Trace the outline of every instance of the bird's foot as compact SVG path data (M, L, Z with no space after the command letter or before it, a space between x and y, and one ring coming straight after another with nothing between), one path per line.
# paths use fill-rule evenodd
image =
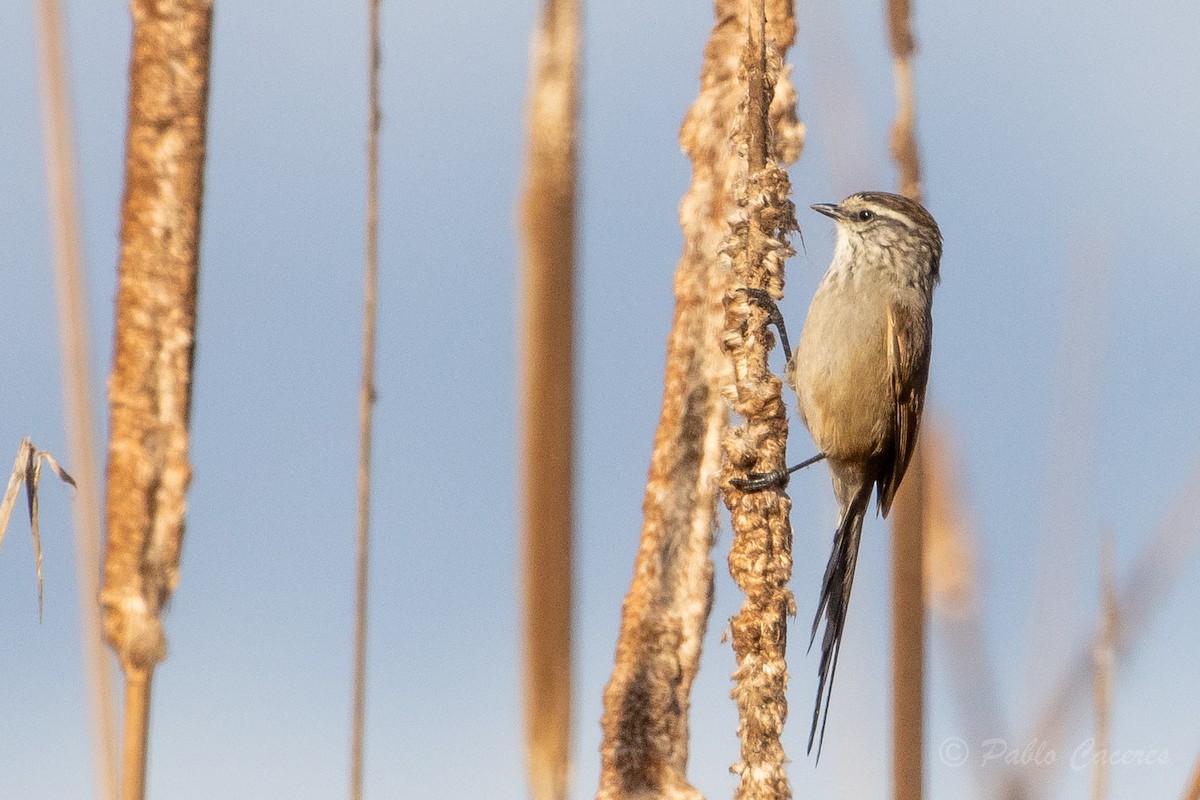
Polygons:
M768 314L768 324L774 324L779 332L780 343L784 353L786 362L790 362L792 353L783 317L775 301L765 289L744 287L742 289L750 300L763 309ZM775 473L764 473L764 475L770 475Z
M733 478L729 481L734 487L744 492L756 492L765 490L769 488L784 488L788 484L791 474L818 462L826 458L823 452L818 454L792 467L764 473L748 473L745 478Z

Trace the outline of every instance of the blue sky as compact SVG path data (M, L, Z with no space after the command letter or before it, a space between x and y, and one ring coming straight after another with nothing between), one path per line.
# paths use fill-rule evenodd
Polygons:
M929 206L946 236L943 282L938 294L931 405L954 438L984 581L980 601L1008 730L994 734L1022 749L1036 708L1095 620L1100 534L1111 531L1122 577L1200 459L1196 399L1200 386L1200 199L1200 60L1194 48L1200 5L1186 1L966 4L928 0L917 4L919 129ZM152 797L328 798L346 787L365 120L365 9L337 3L220 3L215 28L193 433L194 477L180 587L167 618L171 657L156 674L149 784ZM366 790L372 797L521 797L515 506L515 201L521 174L521 129L533 3L450 2L385 4L380 324ZM612 1L587 8L579 294L578 588L575 798L595 792L600 703L637 542L643 486L659 407L672 274L681 245L675 213L690 176L675 135L693 95L712 10L706 3ZM66 492L49 483L42 501L47 615L39 627L28 533L18 517L0 554L0 795L81 799L92 791ZM65 458L31 11L20 4L0 31L0 203L4 289L0 445L14 453L22 435ZM809 142L792 175L797 207L895 183L885 142L892 109L890 60L876 2L802 3L792 61ZM796 795L880 796L888 785L887 527L869 521L821 766L802 755L817 663L793 647L789 751ZM1178 795L1198 754L1200 561L1193 550L1179 560L1177 581L1118 673L1113 744L1124 751L1166 750L1164 763L1114 768L1114 794ZM129 33L123 5L67 3L99 416L110 351ZM731 795L736 721L728 692L733 656L720 634L740 601L722 568L730 534L724 521L713 555L722 574L694 699L691 777L711 798ZM793 480L798 626L808 622L836 510L823 467ZM939 759L939 743L966 734L946 685L946 649L935 625L931 645L928 781L934 796L964 796L973 773ZM789 263L784 315L797 327L833 247L829 221L802 210L806 249ZM1064 763L1056 785L1061 796L1080 796L1091 776ZM805 457L811 446L797 423L791 455ZM1039 568L1053 590L1033 601ZM1087 737L1084 726L1068 734L1069 752Z

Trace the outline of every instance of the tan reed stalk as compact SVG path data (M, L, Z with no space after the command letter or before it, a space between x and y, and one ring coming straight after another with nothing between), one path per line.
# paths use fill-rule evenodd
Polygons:
M769 11L762 0L751 0L741 74L747 101L739 110L734 142L746 155L746 177L736 184L732 234L721 251L730 271L724 344L733 366L732 408L746 421L730 430L725 440L727 463L722 486L734 536L729 558L730 573L746 598L731 622L731 639L737 662L732 693L739 710L740 761L731 768L741 778L734 797L744 800L779 800L792 796L781 736L787 713L786 623L795 613L795 601L788 585L792 570L791 500L782 486L751 494L739 491L727 479L751 472L770 472L786 466L787 410L781 395L782 382L771 372L767 355L772 342L764 310L748 302L743 287L765 290L776 299L782 296L785 258L793 254L787 239L797 229L787 173L776 163L770 109L777 80L787 80L781 62L793 39L795 26L790 3L772 2Z
M1200 466L1196 466L1154 532L1145 541L1130 573L1116 597L1116 607L1121 623L1115 646L1114 667L1119 667L1134 649L1137 641L1177 581L1184 566L1189 563L1200 541ZM1030 737L1018 741L1035 740L1049 751L1064 752L1063 744L1077 720L1090 686L1093 671L1091 653L1094 642L1090 643L1071 660L1067 670L1058 682L1049 702L1039 711ZM1052 795L1052 780L1060 771L1052 768L1057 764L1043 764L1039 762L1024 768L1028 795L1039 797Z
M891 151L898 168L900 193L919 202L922 196L920 160L915 135L915 94L912 75L911 59L917 50L911 26L911 10L909 0L887 0L889 37L893 58L893 72L896 100L896 113L891 132Z
M1198 757L1189 780L1189 783L1182 796L1182 800L1200 800L1200 757Z
M1112 240L1101 227L1074 240L1067 265L1064 310L1054 411L1048 448L1049 462L1042 525L1034 558L1035 572L1026 653L1037 655L1027 660L1022 695L1033 698L1033 737L1046 748L1063 746L1069 733L1080 724L1093 679L1092 637L1074 653L1071 648L1072 624L1082 589L1073 566L1088 534L1088 486L1093 467L1104 350L1104 308L1110 288L1114 256ZM1126 604L1139 590L1132 578L1117 597L1125 632L1115 654L1118 666L1128 647L1127 637L1138 632L1137 609ZM1051 764L1036 760L1021 771L1030 796L1042 796L1058 770ZM1060 683L1047 682L1045 676L1049 670L1060 671ZM1153 551L1145 551L1143 566L1155 559ZM1169 533L1161 527L1155 538Z
M1114 666L1119 624L1115 582L1115 571L1112 538L1110 534L1102 541L1100 574L1101 578L1101 620L1092 653L1093 663L1093 703L1096 730L1094 752L1105 757L1093 759L1092 786L1092 800L1106 800L1109 795L1109 767L1107 755L1110 751L1111 710L1114 678Z
M108 538L101 595L106 638L120 660L126 679L126 711L121 796L127 800L144 798L150 686L154 668L167 654L160 613L179 580L179 557L185 519L185 496L191 475L188 447L212 10L211 0L132 0L133 38L130 68L130 92L113 367L109 383L110 427L106 513Z
M925 604L928 609L950 619L959 619L978 614L978 576L975 561L975 537L967 516L965 499L957 477L957 461L944 425L940 425L938 420L928 420L923 429L925 446L924 489L924 519L925 539L923 551L926 596Z
M950 687L962 727L959 737L972 747L993 737L1011 741L1001 713L1000 697L986 641L979 603L980 578L975 561L975 536L968 516L966 499L957 478L959 471L948 434L937 420L929 420L923 429L924 540L925 602L932 618L939 621L947 652L946 663ZM1023 796L1018 772L1012 766L969 759L980 797L996 797L1014 800Z
M81 642L92 732L93 764L98 795L106 800L117 800L116 750L111 669L103 641L99 602L100 543L101 535L98 465L91 402L89 330L79 218L65 35L59 0L37 0L36 7L39 70L44 128L44 146L52 230L61 355L70 461L80 480L73 507Z
M522 296L522 448L524 644L525 672L524 687L526 756L531 796L539 800L561 800L567 796L570 770L573 559L574 278L580 23L579 0L545 0L532 44L525 187L521 205L521 231L523 251Z
M923 434L919 439L902 484L896 495L893 512L892 575L892 746L893 792L894 800L919 800L923 795L925 617L925 512L924 507L926 460L923 454L925 443Z
M1072 238L1067 266L1052 420L1048 440L1043 506L1036 548L1031 554L1034 571L1026 638L1023 685L1017 696L1030 698L1029 706L1046 702L1051 687L1045 676L1066 668L1080 668L1085 693L1090 685L1090 652L1076 654L1079 660L1071 664L1071 643L1077 640L1078 618L1084 616L1084 585L1075 564L1093 536L1091 487L1100 419L1100 401L1105 365L1105 319L1116 255L1111 237L1101 225L1090 231ZM1040 772L1047 765L1035 764L1026 773Z
M893 647L892 718L893 796L897 800L920 800L923 794L925 617L925 580L923 547L925 543L924 483L925 479L924 446L919 438L903 482L896 496L893 523L892 579ZM900 193L921 203L922 197L919 155L915 137L915 101L910 60L916 49L911 27L909 0L887 0L888 27L892 54L897 108L891 134L891 151L898 168Z
M371 450L373 439L373 409L375 398L375 369L378 269L379 174L380 86L381 39L380 30L380 0L368 0L369 55L368 78L368 121L366 147L365 255L362 372L359 390L359 451L357 483L356 575L352 704L351 717L350 800L361 800L363 792L366 692L367 626L368 619Z
M685 244L675 274L675 314L668 340L662 410L653 450L644 502L644 523L631 586L625 600L613 672L604 697L602 766L598 799L639 797L694 798L701 796L686 780L690 689L698 668L702 640L712 600L711 548L727 411L722 393L731 381L730 362L720 347L725 323L723 298L728 287L727 267L718 257L729 230L726 219L732 208L733 186L745 171L730 143L733 121L746 93L737 76L745 41L746 0L718 0L715 6L716 21L705 50L700 93L683 121L679 141L692 162L692 183L679 208ZM795 96L787 80L779 81L772 110L779 159L794 161L803 142L803 128L794 116ZM783 31L783 12L771 15L772 25ZM792 39L773 30L776 40Z

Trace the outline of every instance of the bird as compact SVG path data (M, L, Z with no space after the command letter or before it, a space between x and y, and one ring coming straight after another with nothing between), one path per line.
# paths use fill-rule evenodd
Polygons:
M749 289L749 297L768 311L768 323L777 326L787 362L784 376L797 395L800 415L819 451L817 455L789 469L751 474L732 483L747 492L787 483L790 473L823 459L828 464L840 513L812 627L810 652L823 618L824 626L818 675L819 683L808 744L809 755L816 739L819 761L864 521L873 490L879 513L886 518L914 451L923 410L931 356L933 291L940 279L943 238L935 219L915 200L885 192L861 192L837 204L821 203L810 207L837 222L835 253L810 305L799 346L793 355L790 349L781 312L764 290Z

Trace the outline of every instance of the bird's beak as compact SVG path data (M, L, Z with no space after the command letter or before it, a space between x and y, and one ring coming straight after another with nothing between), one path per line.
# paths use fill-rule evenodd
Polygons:
M824 215L840 221L846 218L838 205L826 203L819 203L811 206L812 209Z

